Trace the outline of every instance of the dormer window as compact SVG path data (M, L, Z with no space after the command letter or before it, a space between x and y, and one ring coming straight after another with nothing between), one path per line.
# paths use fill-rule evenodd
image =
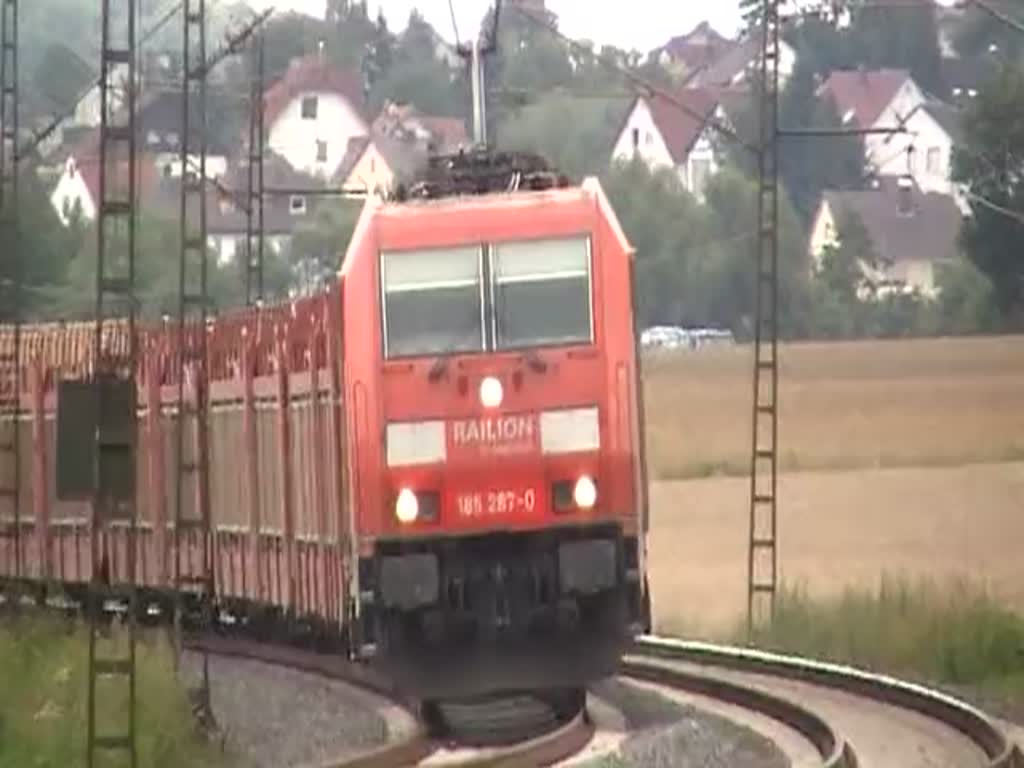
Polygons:
M632 128L632 144L635 151L639 146L640 132L639 128Z
M307 96L302 99L301 110L302 119L309 119L314 120L317 118L318 108L318 98L315 96Z
M304 215L307 209L305 196L297 195L290 196L290 211L292 215Z

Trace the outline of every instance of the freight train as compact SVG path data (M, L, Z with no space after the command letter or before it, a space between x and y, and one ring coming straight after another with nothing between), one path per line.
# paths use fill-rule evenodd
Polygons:
M573 186L536 168L513 162L496 170L449 166L395 199L367 199L336 278L320 294L281 304L220 314L207 328L189 326L188 334L207 334L206 358L184 365L186 398L204 386L209 398L210 539L196 526L174 536L177 478L176 419L188 435L185 462L196 462L194 416L178 406L179 335L161 324L139 325L137 367L136 530L115 522L93 529L88 503L57 498L58 385L62 380L89 377L93 327L91 323L24 326L20 359L0 372L1 431L19 419L18 457L0 453L0 486L12 487L11 469L20 467L18 516L10 507L11 493L0 499L0 579L34 591L82 595L96 565L116 582L125 578L130 549L135 552L142 607L165 605L174 584L201 575L202 552L211 548L217 613L254 626L270 615L314 624L342 638L349 653L393 678L400 687L422 698L462 697L492 691L577 687L612 673L631 638L650 626L646 565L647 504L642 411L632 293L632 250L597 179ZM0 360L9 360L14 335L0 330ZM198 487L183 496L183 506L194 510Z

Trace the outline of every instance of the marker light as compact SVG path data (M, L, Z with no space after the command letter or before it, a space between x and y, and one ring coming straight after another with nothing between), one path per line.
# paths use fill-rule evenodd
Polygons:
M500 380L494 377L488 376L482 380L480 387L480 397L482 405L486 408L496 408L501 405L503 398L503 389Z
M593 508L596 502L597 494L597 489L593 479L585 475L579 478L576 483L574 488L573 497L576 504L579 508L586 509Z
M411 523L415 521L418 515L419 509L419 504L415 493L407 488L403 488L399 494L396 503L396 515L399 521L405 524Z

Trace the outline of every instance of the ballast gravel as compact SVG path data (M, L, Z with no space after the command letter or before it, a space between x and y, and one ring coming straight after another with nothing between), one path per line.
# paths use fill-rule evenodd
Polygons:
M784 754L769 740L751 730L720 717L702 712L689 705L675 702L655 692L640 689L616 680L609 680L594 687L594 692L621 712L625 718L629 734L620 745L617 755L598 759L586 765L590 768L786 768L789 764Z
M218 732L227 752L241 768L280 768L312 765L369 751L389 741L389 726L381 708L385 703L378 698L340 682L321 678L315 675L250 660L210 656L212 704ZM201 655L189 652L183 656L182 671L186 685L197 685L201 678Z

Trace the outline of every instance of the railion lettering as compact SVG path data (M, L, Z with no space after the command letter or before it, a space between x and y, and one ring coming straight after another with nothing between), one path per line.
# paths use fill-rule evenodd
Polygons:
M531 416L515 416L493 417L455 422L453 426L453 441L456 446L492 446L507 443L529 443L533 441L536 428L535 421Z

